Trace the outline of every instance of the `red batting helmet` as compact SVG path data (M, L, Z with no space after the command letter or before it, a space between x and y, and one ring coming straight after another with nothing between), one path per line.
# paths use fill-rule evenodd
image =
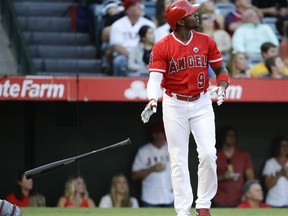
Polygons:
M199 8L199 4L195 4L191 5L187 0L177 0L169 5L166 10L165 16L168 23L173 30L177 29L176 28L176 23L181 19L193 13Z

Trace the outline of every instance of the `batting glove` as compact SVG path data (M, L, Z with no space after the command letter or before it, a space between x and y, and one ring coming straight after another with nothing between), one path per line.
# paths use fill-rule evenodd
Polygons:
M217 103L219 107L224 101L226 95L226 91L224 86L219 86L217 87L213 89L212 89L210 93L214 93L214 91L217 95Z
M147 123L148 122L150 118L153 113L156 113L157 109L157 101L155 99L151 99L148 104L147 104L145 108L141 114L141 118L144 123Z

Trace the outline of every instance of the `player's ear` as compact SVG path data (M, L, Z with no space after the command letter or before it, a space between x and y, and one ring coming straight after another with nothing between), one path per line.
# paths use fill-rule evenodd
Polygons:
M181 20L177 21L177 24L183 26L184 26L184 20L183 19L179 19Z

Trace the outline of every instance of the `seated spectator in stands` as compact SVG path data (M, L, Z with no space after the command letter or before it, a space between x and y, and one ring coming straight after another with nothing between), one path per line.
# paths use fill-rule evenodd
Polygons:
M141 0L124 0L125 11L127 15L121 18L112 24L111 28L110 37L110 44L114 52L113 65L113 72L114 76L126 76L127 74L128 59L129 53L133 47L137 45L139 41L139 36L138 32L143 25L149 25L154 31L155 25L151 20L147 19L142 16L143 12L143 5L141 5Z
M244 185L243 189L245 201L238 205L237 207L240 208L270 208L270 206L263 202L262 202L264 198L262 187L260 183L257 179L253 179L255 180L248 180Z
M70 177L67 181L65 185L64 195L58 200L58 202L57 206L60 207L95 207L95 203L94 202L89 196L89 194L87 190L85 181L84 181L83 177L79 176L75 176L77 177Z
M253 5L257 6L264 16L281 16L286 15L288 11L287 8L287 1L285 0L252 0Z
M141 189L141 195L142 207L174 207L174 199L170 174L171 170L170 168L168 148L164 128L162 121L160 122L154 122L151 126L151 142L149 142L140 147L135 157L132 167L132 176L133 180L141 181L142 188Z
M267 190L266 201L267 204L273 207L288 207L288 139L285 137L277 137L273 140L271 148L271 156L265 163L264 168L262 174L263 174L265 186Z
M205 13L201 14L200 12L200 24L199 31L206 34L210 35L215 41L219 50L220 51L222 55L227 55L230 51L232 46L231 45L231 38L229 34L224 30L221 29L215 30L214 25L214 19L212 15L208 13Z
M261 49L262 62L259 62L259 63L252 66L251 71L251 77L256 78L262 77L263 76L269 73L264 63L265 59L269 58L270 57L277 56L278 53L276 45L270 42L263 42L265 43L261 44L260 51Z
M260 49L261 45L265 42L270 42L279 47L279 42L277 37L269 25L265 24L261 24L259 17L256 12L253 8L249 8L243 12L242 19L243 23L234 33L232 39L232 48L236 51L245 53L249 57L261 56Z
M238 52L233 52L231 53L226 66L230 76L232 77L230 78L249 78L250 76L250 69L248 65L247 64L246 58L244 53Z
M286 67L288 67L288 20L285 22L282 23L284 24L283 27L284 36L282 42L280 43L279 50L279 56L281 57L284 62Z
M114 175L112 181L110 191L110 193L102 197L100 201L99 206L101 208L124 207L138 208L139 206L138 202L136 198L130 196L129 188L128 184L127 179L124 174L120 173Z
M27 179L25 175L23 170L19 170L17 176L15 187L14 191L7 196L6 200L11 203L20 207L28 207L29 205L30 197L32 192L33 186L33 180L31 179Z
M113 73L112 70L113 52L111 47L109 44L110 37L111 25L117 20L124 16L125 16L124 9L122 5L122 1L118 0L105 0L103 3L103 7L102 11L104 23L101 36L102 43L101 48L103 52L102 63L102 67L107 75L111 75Z
M172 32L172 30L167 22L166 23L165 14L166 8L174 1L172 0L158 0L156 3L156 19L157 27L154 32L155 38L155 43L157 42L163 38L168 34Z
M217 152L217 159L216 161L217 165L218 185L218 189L216 194L213 200L213 204L217 207L236 207L241 203L242 193L243 186L246 180L254 179L254 173L252 161L250 156L248 152L237 147L237 133L235 129L231 127L225 127L222 133L220 145L223 145Z
M166 23L165 14L166 8L175 0L158 0L156 1L155 12L156 12L155 15L155 22L157 27L164 25Z
M140 39L140 43L133 48L129 54L128 63L128 71L127 76L134 76L132 77L139 76L149 76L149 60L151 51L154 44L154 33L152 28L148 26L145 25L140 28L139 33Z
M236 10L231 12L226 15L225 20L225 28L228 33L232 36L236 29L242 25L242 14L246 9L251 7L252 6L250 0L233 0L232 2L235 4L236 8Z
M288 78L284 73L285 73L285 65L282 59L278 56L273 56L275 57L271 57L265 60L265 65L269 72L268 74L263 76L263 78L270 78L277 79Z
M29 203L29 207L45 207L46 205L46 199L43 195L39 193L34 193L36 194L32 194L30 197Z
M279 35L278 36L279 40L282 41L286 36L284 28L285 28L285 25L288 21L288 13L284 16L278 16L276 21L275 24L276 29Z
M198 3L200 3L200 8L199 6L198 13L201 14L209 14L213 19L214 29L216 30L220 29L224 29L224 17L216 10L214 1L212 0L199 0L195 2Z

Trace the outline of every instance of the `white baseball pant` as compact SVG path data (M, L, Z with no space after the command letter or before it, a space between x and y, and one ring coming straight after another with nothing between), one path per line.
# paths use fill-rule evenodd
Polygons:
M190 180L190 176L188 166L188 157L189 141L190 131L193 134L197 147L199 161L198 172L198 188L197 193L196 208L210 208L211 204L211 199L215 196L217 189L216 158L215 137L215 123L213 107L209 92L201 96L198 100L190 102L183 101L167 96L164 92L163 97L163 119L167 140L171 166L171 175L173 188L175 209L178 216L189 216L192 203L193 203L193 195Z

